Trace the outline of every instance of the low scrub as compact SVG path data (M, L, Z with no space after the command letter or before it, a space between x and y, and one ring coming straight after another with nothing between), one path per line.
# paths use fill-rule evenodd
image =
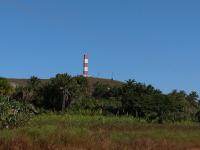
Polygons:
M33 116L35 111L34 112L34 107L32 105L19 102L15 100L8 100L8 98L2 97L0 97L0 128L11 128L23 125L25 123Z

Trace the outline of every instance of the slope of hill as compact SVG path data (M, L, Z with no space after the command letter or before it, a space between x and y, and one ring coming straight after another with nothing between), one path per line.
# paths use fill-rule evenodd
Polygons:
M113 80L109 79L97 78L93 77L89 77L88 80L89 86L92 87L95 83L99 82L103 84L107 84L111 86L120 86L124 83L121 81ZM12 86L16 87L17 86L25 86L29 80L30 79L21 79L11 78L9 79L8 79ZM50 80L48 79L41 79L43 82Z

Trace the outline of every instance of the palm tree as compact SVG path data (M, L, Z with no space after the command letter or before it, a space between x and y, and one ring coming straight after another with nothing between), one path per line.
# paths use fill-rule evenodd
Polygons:
M77 90L77 84L73 77L66 73L67 74L57 74L56 77L51 79L51 82L53 86L54 87L60 90L62 95L62 111L64 111L64 110L70 103L75 96L76 98Z

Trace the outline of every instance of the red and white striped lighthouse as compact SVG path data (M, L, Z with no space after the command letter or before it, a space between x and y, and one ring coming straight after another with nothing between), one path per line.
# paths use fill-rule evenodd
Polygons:
M84 77L88 77L89 76L88 71L88 54L86 52L84 55L83 69L83 75Z

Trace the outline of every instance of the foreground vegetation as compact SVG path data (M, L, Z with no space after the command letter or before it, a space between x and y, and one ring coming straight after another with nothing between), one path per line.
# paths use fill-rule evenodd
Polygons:
M36 77L32 77L25 85L13 87L6 78L0 78L0 149L25 149L23 150L32 149L36 150L41 149L110 149L134 149L138 150L142 149L155 150L169 150L188 149L195 150L200 147L199 141L200 135L200 101L197 92L193 91L190 93L174 90L170 93L166 94L150 85L148 85L132 80L117 85L105 84L101 82L95 82L92 86L88 84L88 79L81 76L77 76L73 77L67 74L59 74L48 80L41 80Z
M146 123L146 121L137 119L132 117L127 117L123 116L119 117L92 116L85 115L71 115L67 114L63 115L46 114L44 115L40 115L31 119L26 126L18 128L12 129L6 129L0 130L0 149L12 149L33 150L47 149L51 150L56 149L97 149L95 150L106 149L108 150L113 149L132 149L141 150L145 149L160 150L173 150L186 149L191 150L195 149L200 148L200 142L199 144L200 134L200 128L199 124L188 122L180 124L166 124L162 125L158 124L152 124Z
M27 121L37 112L31 104L23 103L18 102L20 101L12 100L8 100L8 99L4 97L0 97L0 129L3 128L11 128L21 126L27 123Z

